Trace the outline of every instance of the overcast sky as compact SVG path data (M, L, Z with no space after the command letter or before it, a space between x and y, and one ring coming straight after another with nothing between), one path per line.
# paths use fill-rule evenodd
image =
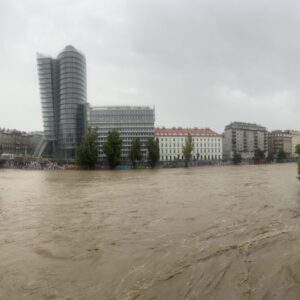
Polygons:
M0 0L0 127L24 130L43 130L36 63L36 51L55 56L69 43L83 52L87 60L88 101L93 105L145 105L156 106L156 126L168 126L209 127L219 132L223 131L225 125L232 121L256 122L270 129L300 129L300 20L299 16L300 2L285 0L218 0L130 0L126 1L116 0L47 0Z

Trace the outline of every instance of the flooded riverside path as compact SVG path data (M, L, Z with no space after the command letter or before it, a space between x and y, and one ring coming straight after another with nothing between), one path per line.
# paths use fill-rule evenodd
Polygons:
M122 171L40 171L0 170L0 299L6 300L41 299L163 299L300 299L300 185L296 178L296 164L277 164L273 165L216 167L181 169Z

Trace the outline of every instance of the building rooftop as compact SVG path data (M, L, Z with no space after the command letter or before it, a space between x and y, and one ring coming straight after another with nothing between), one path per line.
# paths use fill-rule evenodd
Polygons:
M149 106L90 106L89 108L91 111L96 110L145 110L154 109Z
M63 51L77 51L77 50L74 46L70 45L67 45L64 49Z
M194 135L201 136L219 136L221 135L214 131L209 128L200 128L196 127L192 128L172 127L172 128L159 127L155 129L155 134L158 135L186 135L190 134L196 136Z
M33 135L24 131L21 131L13 129L3 129L5 128L1 129L0 127L0 132L1 134L12 135L25 136L29 136Z
M225 127L225 131L226 129L230 129L234 128L237 129L242 128L240 129L257 130L261 130L265 131L266 129L266 127L259 125L255 123L237 122L231 122L230 124Z

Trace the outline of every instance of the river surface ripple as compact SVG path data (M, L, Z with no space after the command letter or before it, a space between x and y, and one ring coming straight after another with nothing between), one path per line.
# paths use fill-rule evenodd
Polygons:
M6 300L65 299L125 299L157 299L161 300L192 299L300 299L300 185L296 178L296 164L275 164L274 165L210 167L183 169L119 171L49 171L0 170L0 299Z

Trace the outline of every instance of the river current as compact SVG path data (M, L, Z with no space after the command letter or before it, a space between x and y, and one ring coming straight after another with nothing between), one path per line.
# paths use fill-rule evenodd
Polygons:
M134 299L160 300L195 299L273 299L300 299L300 185L296 178L296 163L252 166L235 166L125 171L50 171L0 170L0 299L6 300L75 299L129 300Z

